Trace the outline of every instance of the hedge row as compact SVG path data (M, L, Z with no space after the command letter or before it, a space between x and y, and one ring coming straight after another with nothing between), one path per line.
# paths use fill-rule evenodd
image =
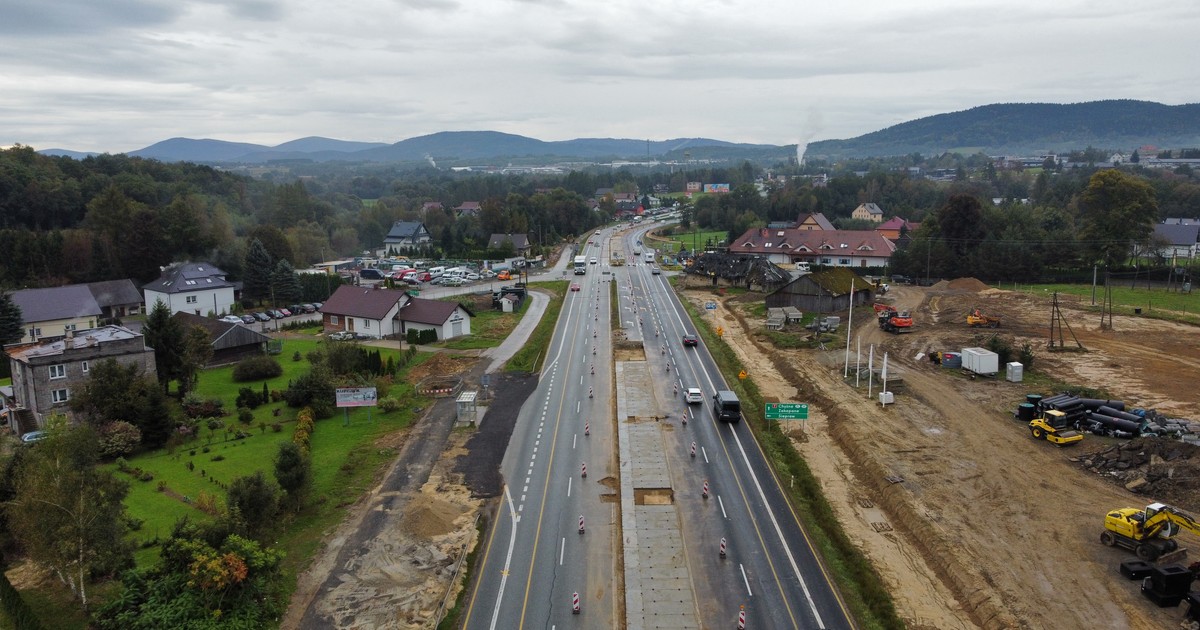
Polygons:
M315 426L314 417L314 413L311 407L305 407L298 413L296 426L294 430L293 441L303 452L307 456L310 452L311 435Z

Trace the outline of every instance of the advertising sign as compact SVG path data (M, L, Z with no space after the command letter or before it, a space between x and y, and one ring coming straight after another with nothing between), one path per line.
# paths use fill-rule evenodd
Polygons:
M377 390L373 387L368 388L336 388L336 407L340 408L349 407L377 406Z
M705 184L702 190L706 193L730 193L730 184L726 183L721 184Z

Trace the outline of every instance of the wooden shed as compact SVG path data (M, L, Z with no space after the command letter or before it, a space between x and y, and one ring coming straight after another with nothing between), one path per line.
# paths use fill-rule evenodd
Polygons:
M226 323L221 321L184 312L177 312L172 317L178 321L185 331L192 326L198 326L206 330L212 339L213 354L207 366L223 365L236 362L248 356L264 353L270 337L241 324Z
M873 303L874 298L874 285L847 268L835 268L803 275L765 297L765 303L768 308L781 308L792 307L806 313L835 313L848 310L852 301L857 306Z

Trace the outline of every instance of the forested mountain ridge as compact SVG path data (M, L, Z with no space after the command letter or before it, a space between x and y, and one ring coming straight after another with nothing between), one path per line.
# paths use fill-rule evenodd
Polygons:
M1029 103L994 104L912 120L851 139L814 141L807 146L806 157L828 159L914 154L936 155L949 151L968 153L1035 155L1043 151L1063 152L1089 147L1130 150L1146 145L1173 148L1200 146L1200 104L1168 105L1153 102L1129 100L1108 100L1071 104Z

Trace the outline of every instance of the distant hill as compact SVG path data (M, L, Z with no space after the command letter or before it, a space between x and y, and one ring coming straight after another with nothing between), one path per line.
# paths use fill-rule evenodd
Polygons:
M1089 147L1131 150L1144 145L1175 148L1200 146L1200 104L1169 106L1152 102L1128 100L1110 100L1071 104L1026 103L986 105L959 112L936 115L903 123L851 139L811 142L805 156L829 158L901 155L916 152L928 155L955 150L982 151L988 154L1032 154L1042 151L1067 151Z
M64 149L53 148L37 151L43 155L68 157L77 160L81 160L85 158L94 156L99 154L92 152L85 152L75 151Z
M162 141L136 151L130 152L131 156L157 159L166 162L180 161L203 162L216 162L229 161L252 152L269 150L270 147L254 144L240 143L209 139L193 139L177 137Z

